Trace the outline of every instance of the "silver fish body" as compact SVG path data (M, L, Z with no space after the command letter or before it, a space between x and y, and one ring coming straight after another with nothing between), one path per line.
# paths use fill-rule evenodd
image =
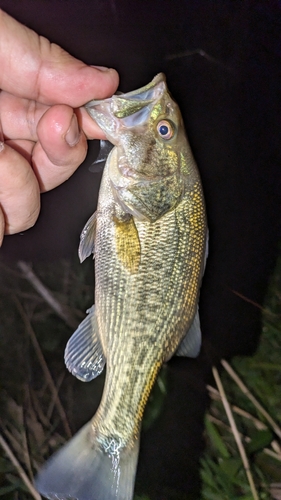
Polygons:
M106 380L101 403L93 419L61 450L51 458L37 478L38 490L50 499L103 500L132 500L138 452L140 428L144 409L152 387L161 365L174 354L195 356L199 353L201 339L198 311L199 291L205 263L207 228L204 200L199 175L185 133L179 108L168 93L164 75L159 73L151 83L139 90L100 101L93 101L87 105L88 110L115 146L107 160L100 189L97 211L87 223L81 236L79 251L81 261L93 252L95 256L95 305L70 340L66 349L66 363L71 372L82 380L90 380L101 372L106 361Z

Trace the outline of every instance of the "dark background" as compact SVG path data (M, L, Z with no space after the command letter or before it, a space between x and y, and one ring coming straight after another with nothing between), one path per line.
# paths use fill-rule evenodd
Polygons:
M210 232L210 252L201 293L200 314L204 338L202 352L197 360L173 359L168 366L168 393L160 420L143 436L137 480L141 489L148 490L152 499L172 499L171 489L199 498L198 460L203 446L202 434L204 410L207 404L205 386L213 362L237 354L251 354L256 348L260 332L260 310L234 292L262 305L269 277L275 262L280 234L281 143L280 102L281 66L281 4L273 1L237 1L107 0L0 0L0 6L16 18L87 63L115 67L120 73L120 89L126 92L147 84L159 70L166 73L169 88L181 107L190 143L200 170L205 194ZM6 237L0 254L7 259L50 260L73 256L76 250L81 229L96 206L100 175L89 172L88 168L98 151L98 144L91 144L88 158L70 180L58 188L42 196L42 211L37 225L23 234Z

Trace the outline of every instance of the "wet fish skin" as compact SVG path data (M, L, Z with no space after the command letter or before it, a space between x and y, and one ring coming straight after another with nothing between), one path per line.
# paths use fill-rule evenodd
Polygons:
M188 196L184 197L176 208L163 216L152 224L146 221L134 220L135 234L130 235L131 241L127 243L135 250L140 245L140 260L136 256L138 272L131 271L129 264L126 269L120 262L122 255L118 255L116 248L131 221L125 221L117 226L111 215L110 204L114 207L114 196L110 192L110 179L105 171L102 187L101 203L98 208L99 213L96 236L96 303L99 331L106 332L102 342L103 348L107 362L107 379L99 411L99 424L96 416L95 421L104 435L119 436L126 447L133 436L137 437L144 407L158 370L164 361L168 360L176 350L192 322L195 314L198 300L198 283L201 278L203 269L204 239L205 224L203 210L198 209L198 201L202 195L199 183L195 182ZM97 249L101 244L103 251L99 253ZM196 223L198 230L193 229ZM129 238L126 232L124 238Z
M181 355L196 356L200 346L200 327L197 309L206 251L207 225L203 194L199 175L187 141L179 109L168 93L164 77L161 73L147 86L137 91L88 104L88 110L115 146L107 160L101 185L96 215L91 218L82 234L79 252L82 260L95 251L95 305L69 343L66 353L67 366L75 375L84 380L94 378L102 369L106 360L107 367L104 391L98 411L90 422L61 450L49 461L36 481L40 492L49 498L87 500L131 500L133 496L134 479L138 453L140 427L144 409L160 366L178 350ZM162 139L159 123L167 127L172 137ZM86 342L85 331L92 331L92 336Z

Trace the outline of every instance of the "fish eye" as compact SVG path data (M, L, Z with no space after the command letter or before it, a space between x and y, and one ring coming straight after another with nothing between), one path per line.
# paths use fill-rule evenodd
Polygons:
M158 124L157 125L157 131L161 137L163 139L167 140L171 139L174 135L174 128L171 122L167 120L160 120Z

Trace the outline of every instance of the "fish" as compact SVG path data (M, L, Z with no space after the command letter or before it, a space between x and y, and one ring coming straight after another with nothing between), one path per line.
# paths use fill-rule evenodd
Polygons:
M92 380L102 372L106 363L106 376L101 402L94 417L65 445L49 459L38 474L35 484L40 493L50 500L132 500L139 449L141 423L146 404L161 366L174 355L196 357L200 351L201 333L198 306L200 288L205 266L208 236L206 210L200 176L188 142L179 108L168 91L165 75L161 72L147 85L138 90L87 103L86 109L114 146L109 154L104 168L96 211L85 225L80 237L79 256L82 261L93 254L95 259L95 304L87 311L87 315L68 342L65 352L65 364L72 374L82 381Z

